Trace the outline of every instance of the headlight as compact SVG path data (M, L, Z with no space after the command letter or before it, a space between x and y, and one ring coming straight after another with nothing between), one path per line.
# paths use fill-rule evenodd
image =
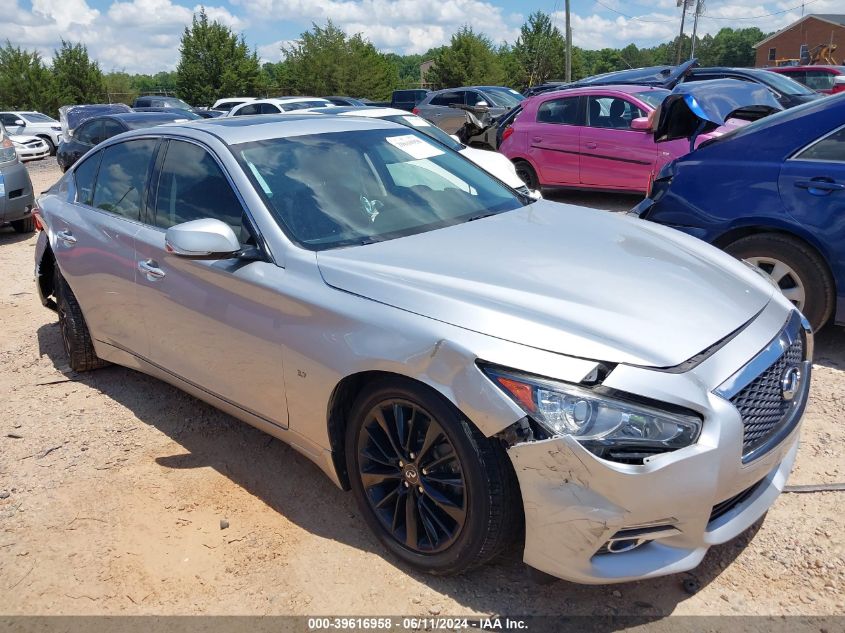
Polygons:
M62 129L61 126L50 126L50 129L54 131L59 131L59 133Z
M688 446L696 441L701 429L701 420L694 416L667 411L606 395L594 390L570 384L537 377L495 367L482 367L486 374L533 419L553 436L570 435L596 454L606 457L622 448L628 456L639 455L633 461L641 463L643 457ZM627 458L616 461L632 461Z
M14 160L17 156L14 144L11 140L5 138L0 145L0 162L6 162Z

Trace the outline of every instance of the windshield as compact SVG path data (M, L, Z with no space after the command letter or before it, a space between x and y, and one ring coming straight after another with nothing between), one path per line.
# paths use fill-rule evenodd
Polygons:
M815 95L816 93L802 84L784 75L769 71L762 71L758 74L763 78L765 83L769 85L782 94L795 95Z
M644 102L653 108L657 108L670 93L671 95L671 91L664 89L654 89L646 91L633 94L633 96Z
M377 129L330 133L264 140L232 146L232 150L256 188L289 236L305 248L319 250L377 242L431 230L522 207L516 194L474 165L411 129L394 130Z
M28 112L21 115L24 119L30 122L37 123L45 122L54 123L59 123L54 119L46 115L40 113L34 112Z
M510 108L517 106L525 97L516 91L504 88L486 88L482 91L494 102L490 105L493 105Z
M180 108L184 109L191 110L191 106L184 101L180 99L173 97L165 97L161 99L164 104L169 107Z
M406 126L411 127L455 151L461 150L464 146L442 130L426 120L414 115L392 115L379 118Z

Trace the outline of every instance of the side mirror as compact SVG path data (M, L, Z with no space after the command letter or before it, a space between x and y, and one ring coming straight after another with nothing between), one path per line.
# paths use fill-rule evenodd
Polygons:
M482 101L478 101L475 105L477 107L488 107L489 105L487 101L481 100Z
M205 257L218 255L222 258L233 256L241 250L241 246L231 227L218 219L205 218L174 225L167 230L165 236L165 247L167 252L186 257Z
M452 135L449 135L453 140L459 143L461 143L461 142L458 136L454 134L450 134Z
M18 126L25 127L26 125L25 121L21 119L16 119L14 122L14 126Z
M649 117L639 117L631 120L631 130L650 131Z

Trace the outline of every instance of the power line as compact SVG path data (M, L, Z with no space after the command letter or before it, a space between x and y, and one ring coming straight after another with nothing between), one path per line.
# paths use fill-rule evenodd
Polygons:
M636 16L632 16L621 12L603 3L599 0L594 0L597 4L603 7L608 10L618 14L629 19L634 20L645 23L663 24L672 22L676 21L674 19L664 20L647 20Z
M809 0L799 5L779 11L755 16L743 17L717 17L705 15L701 16L701 17L712 20L732 21L743 20L754 20L783 14L798 9L803 9L803 7L818 1L819 0Z

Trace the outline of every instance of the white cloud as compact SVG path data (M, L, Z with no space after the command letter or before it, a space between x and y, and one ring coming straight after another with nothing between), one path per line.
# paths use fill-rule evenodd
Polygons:
M271 62L279 62L285 57L281 47L288 47L296 42L298 40L279 40L269 44L257 47L257 50L259 57L262 63Z
M423 52L429 48L448 43L451 34L467 23L476 31L484 33L496 43L515 40L522 21L522 15L506 15L500 6L481 0L452 0L444 2L426 2L418 0L231 0L242 6L251 14L258 16L276 16L280 19L297 21L306 26L312 21L322 23L329 19L350 34L361 33L379 48L407 52Z
M99 15L99 11L89 7L85 0L32 0L32 12L52 21L61 29L67 29L71 24L90 25Z

